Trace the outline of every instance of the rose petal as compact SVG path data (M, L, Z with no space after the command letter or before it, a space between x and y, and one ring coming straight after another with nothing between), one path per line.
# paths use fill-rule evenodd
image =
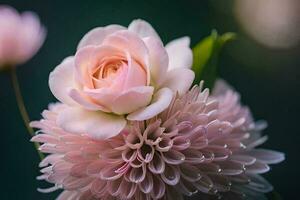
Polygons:
M100 45L107 36L117 31L121 30L125 30L126 28L122 26L118 25L108 25L110 26L102 27L98 27L91 30L86 34L84 36L79 43L77 49L90 45Z
M165 87L169 88L175 92L177 92L181 95L187 92L191 86L194 80L195 76L194 72L192 70L183 68L176 68L178 69L174 69L168 72L164 82L161 87Z
M75 89L71 89L69 92L69 96L76 102L81 106L86 109L94 111L100 110L106 112L110 112L110 110L103 106L98 104L94 103L91 98L82 92L79 92L81 91Z
M121 50L113 47L105 45L100 45L102 46L87 46L82 48L78 50L75 56L75 74L76 80L77 80L83 85L89 88L93 88L93 83L91 78L89 75L89 69L93 67L103 59L112 55L122 58L126 57L125 53Z
M132 58L139 62L145 70L147 72L149 71L148 50L145 44L141 38L139 38L135 33L125 30L127 31L119 31L112 34L105 38L103 42L103 45L111 46L120 50L129 52Z
M67 58L63 60L61 64L59 65L50 73L49 78L49 86L51 91L56 98L60 101L66 104L71 105L77 105L68 94L70 89L75 88L76 88L74 80L74 57L67 57Z
M107 139L115 136L119 134L123 129L126 125L126 121L123 117L105 113L100 111L89 111L76 107L69 107L62 111L58 116L57 121L58 125L66 131L77 134L87 134L91 137L95 139Z
M193 54L191 48L189 47L190 43L190 38L188 37L183 37L174 40L168 43L165 47L168 53L169 57L169 70L177 68L191 68L193 60Z
M129 88L143 86L147 85L147 83L148 75L147 75L145 70L141 67L139 63L138 63L133 59L132 59L130 55L127 56L128 66L126 72L127 73L123 73L125 76L126 77L124 82L122 81L119 82L117 87L120 88L125 88L123 89ZM150 75L149 78L150 80ZM119 84L121 84L120 86Z
M154 37L160 41L161 41L160 37L159 36L152 26L147 22L143 20L139 19L135 19L137 20L133 20L129 26L128 25L128 30L134 32L140 36L141 38L150 37L148 36Z
M149 53L150 66L151 80L156 85L160 85L163 81L167 72L168 68L168 64L169 60L168 55L161 41L153 37L146 37L148 38L144 38L144 41L147 47L148 47Z
M127 118L129 120L135 120L140 121L149 119L153 117L161 112L166 109L169 105L173 97L173 94L171 90L167 88L162 88L154 94L152 101L149 106L140 109L128 115Z
M153 94L154 88L149 86L145 86L141 87L138 87L132 88L119 96L114 101L111 108L114 113L121 114L126 114L134 111L140 108L147 106L150 102Z

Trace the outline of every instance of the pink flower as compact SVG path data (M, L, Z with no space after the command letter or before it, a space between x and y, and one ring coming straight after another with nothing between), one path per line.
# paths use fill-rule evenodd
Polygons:
M38 50L41 46L45 38L46 32L44 27L40 23L38 17L34 13L30 12L25 12L20 15L16 10L10 7L6 6L0 6L0 67L4 67L8 66L21 64L25 62L31 58Z
M189 69L192 64L192 54L189 44L190 42L188 37L181 38L173 41L164 47L159 37L151 25L144 21L140 20L135 20L130 24L128 28L118 25L111 25L104 27L99 27L92 30L83 37L78 46L75 56L68 57L59 65L54 70L50 75L49 82L50 88L55 97L62 102L70 106L58 115L58 123L64 130L75 133L86 133L93 138L104 139L112 137L118 134L126 125L128 120L145 120L151 118L164 110L170 103L174 93L183 94L189 89L194 79L194 75L193 71Z
M82 200L86 199L111 200L152 200L156 199L169 200L183 200L183 196L190 196L198 192L200 199L218 199L223 196L227 199L240 199L245 195L251 199L257 199L272 190L272 186L263 178L259 174L269 171L269 164L274 164L284 160L284 154L274 151L255 148L265 141L267 137L261 137L260 131L263 127L253 122L252 118L248 109L240 104L238 94L230 89L223 90L222 83L218 83L214 94L210 97L208 90L201 91L201 87L195 87L182 96L176 96L168 107L160 114L146 121L130 121L128 127L118 135L106 140L94 140L85 133L79 134L74 134L61 129L57 122L58 115L69 107L62 104L51 105L49 109L43 112L43 120L30 123L33 127L41 129L42 133L32 138L32 141L44 143L41 147L41 151L50 154L40 164L43 174L38 178L55 184L55 187L39 191L50 192L62 188L64 190L57 200Z

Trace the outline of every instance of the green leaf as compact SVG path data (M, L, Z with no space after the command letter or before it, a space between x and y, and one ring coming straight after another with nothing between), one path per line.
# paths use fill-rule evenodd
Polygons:
M220 52L223 46L230 41L231 41L236 38L236 34L234 33L229 32L222 35L218 35L217 31L213 30L210 36L209 36L205 38L196 45L193 49L193 69L196 75L195 82L198 83L202 80L206 81L205 82L206 87L211 88L212 88L217 77L217 65Z

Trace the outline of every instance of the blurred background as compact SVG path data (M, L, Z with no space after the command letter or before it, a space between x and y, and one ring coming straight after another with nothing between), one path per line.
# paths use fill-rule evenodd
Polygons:
M40 119L40 114L47 106L49 102L55 101L48 87L48 75L65 57L74 54L77 44L83 35L93 27L106 25L114 23L127 26L133 19L140 18L144 19L151 23L158 32L165 43L175 38L186 35L191 36L192 46L211 33L212 28L221 33L230 31L238 33L238 39L228 45L223 49L219 63L220 76L225 79L241 93L243 103L249 105L256 119L264 119L268 122L269 126L264 133L268 135L270 139L262 146L286 152L286 160L282 163L272 167L272 171L264 176L274 185L276 191L285 199L297 199L300 165L299 161L300 139L299 123L300 101L300 34L300 1L296 0L229 0L225 1L211 0L178 0L174 1L160 0L153 1L123 0L111 0L107 1L91 0L79 1L39 0L1 0L1 4L8 4L20 11L31 10L39 15L43 24L47 27L48 33L45 44L36 56L24 65L18 68L18 75L25 102L31 119ZM37 193L36 188L46 186L44 182L39 182L35 178L39 173L37 164L39 160L20 117L14 95L9 75L1 72L0 77L1 148L2 156L0 168L1 174L1 199L7 200L32 199L55 199L58 193L48 194Z

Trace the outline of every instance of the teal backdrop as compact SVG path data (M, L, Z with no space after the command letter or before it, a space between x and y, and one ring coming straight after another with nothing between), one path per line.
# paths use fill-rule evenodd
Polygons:
M250 106L256 119L264 119L268 121L269 127L264 133L269 136L269 140L262 146L286 152L286 161L278 165L272 167L272 171L264 176L274 185L276 191L285 199L294 199L298 192L300 178L299 173L300 168L299 161L300 143L299 120L300 102L299 91L300 65L299 46L289 50L275 50L264 48L249 38L237 24L231 13L232 1L175 0L171 1L161 0L154 1L120 0L111 0L107 1L95 0L74 1L66 0L1 0L1 4L11 5L20 11L31 10L38 13L43 24L47 27L48 35L43 46L36 56L24 65L19 67L17 71L24 99L31 119L40 119L40 114L50 102L56 101L48 87L48 75L65 57L74 54L78 42L84 34L92 28L98 26L102 26L114 23L127 26L133 19L140 18L149 21L156 29L165 43L175 38L187 35L191 37L193 46L202 38L210 34L213 27L220 33L231 31L237 32L239 36L237 40L226 46L221 55L219 62L219 69L220 75L236 88L242 95L242 102ZM39 160L20 117L16 103L9 75L4 73L0 73L0 87L1 151L0 170L1 174L0 189L0 200L40 200L55 199L58 193L44 194L37 192L37 187L47 187L48 185L35 179L39 174L38 164ZM197 196L189 199L197 200Z

